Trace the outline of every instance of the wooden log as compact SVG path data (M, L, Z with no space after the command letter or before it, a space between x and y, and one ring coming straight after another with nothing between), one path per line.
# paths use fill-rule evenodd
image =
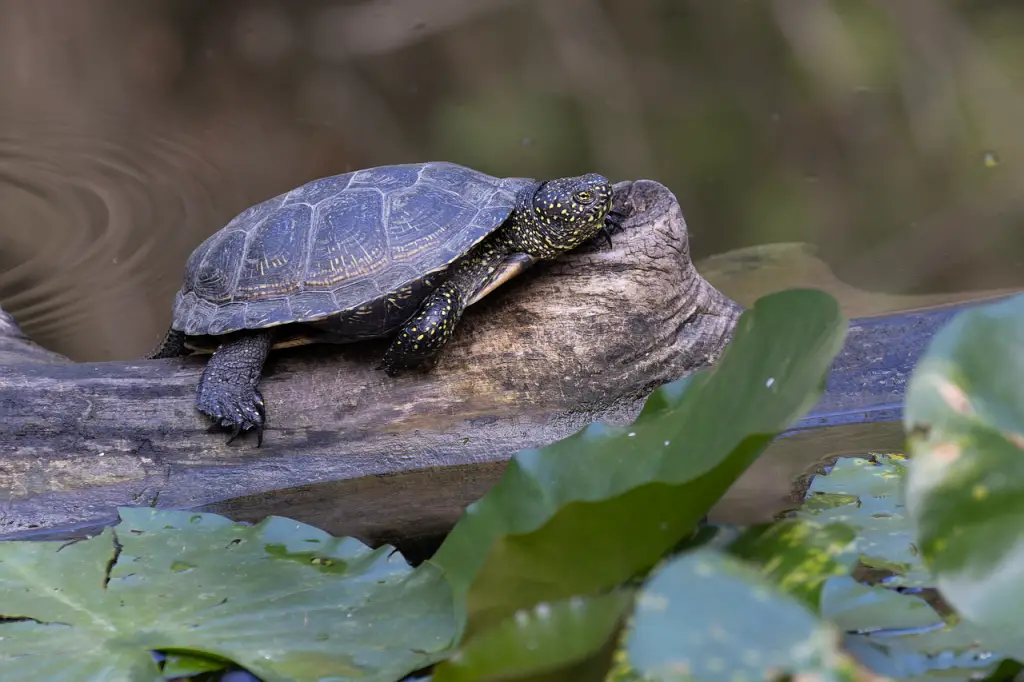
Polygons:
M261 386L267 405L268 423L262 448L250 436L228 444L193 407L195 387L206 357L76 364L33 345L7 317L0 326L0 488L0 538L84 531L115 520L118 505L211 509L245 521L277 513L372 542L410 540L447 530L465 507L495 482L514 451L557 441L597 418L620 423L634 418L651 389L714 362L730 338L741 308L706 282L691 264L686 223L673 193L654 181L617 183L616 204L627 216L611 247L596 244L534 269L469 309L434 371L391 378L373 368L385 347L382 343L297 348L272 353Z

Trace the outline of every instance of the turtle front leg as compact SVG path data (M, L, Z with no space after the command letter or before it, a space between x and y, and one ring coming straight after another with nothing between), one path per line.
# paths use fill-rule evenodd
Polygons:
M263 398L257 387L272 341L272 333L266 330L245 333L220 345L208 362L198 384L195 405L200 412L212 419L217 425L231 429L230 443L244 431L255 428L257 435L257 448L261 445L265 419L265 408Z
M417 312L398 333L385 353L381 366L389 376L395 376L405 369L417 367L429 362L435 357L452 337L455 327L463 313L465 299L455 279L449 279L432 292L424 301Z
M380 367L391 376L395 376L405 369L429 364L450 340L465 309L485 296L500 285L529 268L536 260L527 254L496 248L494 244L486 242L477 247L451 269L449 276L423 302L416 313L405 323L386 351Z

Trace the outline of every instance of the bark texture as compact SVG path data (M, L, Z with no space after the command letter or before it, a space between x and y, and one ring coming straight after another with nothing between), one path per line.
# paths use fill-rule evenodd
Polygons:
M657 182L642 180L616 184L616 204L628 215L610 250L604 245L592 246L535 269L470 308L434 370L391 378L375 368L387 343L305 347L272 352L260 388L266 400L267 426L262 447L249 435L230 444L194 410L195 388L207 356L126 362L74 363L32 344L5 314L0 321L0 538L87 528L115 520L117 505L212 509L243 521L281 514L373 542L409 540L447 530L464 508L496 481L511 453L563 438L597 418L615 422L633 419L651 389L714 362L730 338L741 308L699 277L690 259L686 222L673 194Z

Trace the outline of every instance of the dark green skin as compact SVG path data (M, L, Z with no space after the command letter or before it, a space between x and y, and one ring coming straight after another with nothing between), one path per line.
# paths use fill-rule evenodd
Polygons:
M196 408L231 433L229 443L243 431L255 429L259 446L267 416L258 385L265 360L273 346L319 341L344 343L364 339L393 336L380 366L392 377L409 368L428 366L451 338L464 310L485 293L538 261L552 259L608 232L605 227L618 216L612 210L612 185L604 176L592 174L540 182L495 179L452 164L425 164L369 169L387 182L393 169L396 176L418 168L448 173L450 186L465 196L475 197L495 183L496 192L487 196L488 212L482 210L449 239L477 240L465 252L437 253L443 247L430 242L419 261L423 269L405 284L375 296L352 297L343 304L312 312L295 302L310 286L300 289L287 277L274 278L273 266L283 261L279 244L248 246L246 261L231 246L232 230L253 242L252 234L291 209L285 194L248 210L259 217L259 225L244 212L201 246L189 260L185 284L175 301L175 321L150 358L178 357L192 349L214 349L197 387ZM371 226L336 218L341 213L319 212L316 220L326 226L314 234L335 237L322 248L328 255L345 252L345 243L368 235L370 229L392 233L393 227L379 222ZM304 274L327 275L336 300L350 282L374 281L363 267L332 261L317 272L310 261L328 262L316 249L302 260ZM426 205L444 215L449 208L444 195L437 206L436 183L419 192L419 184L412 185L412 202L428 197ZM315 183L337 183L340 189L330 200L351 191L351 174L315 181L292 192L315 192ZM238 292L246 270L261 255L269 271L264 278L254 277L247 291ZM416 238L429 240L435 228L426 224ZM400 234L389 243L391 250L404 246ZM374 276L385 280L392 273L386 268ZM285 229L310 227L294 220ZM500 207L505 196L515 199L504 210Z

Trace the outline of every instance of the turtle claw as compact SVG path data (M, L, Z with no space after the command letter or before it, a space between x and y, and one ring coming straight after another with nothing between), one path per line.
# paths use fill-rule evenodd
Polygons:
M627 217L624 213L613 210L607 214L597 237L602 238L606 243L610 251L613 247L613 243L611 237L612 233L621 229L621 222Z
M383 361L377 365L376 370L379 371L384 371L389 378L394 378L402 374L403 370L408 369L405 367L385 361Z
M226 442L227 445L231 444L240 434L242 429L240 423L235 423L233 427L230 435ZM230 426L223 423L227 420L222 420L222 426Z
M239 437L243 432L243 424L235 422L231 427L231 433L225 444L229 445ZM260 447L262 444L264 428L262 421L252 426L246 426L244 430L255 429L257 441L256 447ZM227 424L221 424L224 426L230 426Z
M230 429L230 435L225 444L230 444L247 431L255 429L257 437L257 447L261 446L265 420L265 406L262 396L257 388L252 386L223 383L202 385L197 395L196 408L215 422L213 428L219 427Z

